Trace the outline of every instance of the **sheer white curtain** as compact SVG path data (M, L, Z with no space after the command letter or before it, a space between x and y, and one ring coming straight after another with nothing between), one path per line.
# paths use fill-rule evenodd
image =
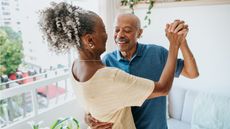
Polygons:
M113 35L114 27L114 23L116 15L120 12L118 12L119 10L119 5L120 1L118 0L98 0L98 9L99 7L98 13L102 18L105 24L106 29L108 36L108 38L106 48L107 52L115 50L116 46L114 42Z
M76 1L72 1L72 4L79 6L80 6L85 9L90 10L95 12L102 18L105 25L108 36L108 38L106 46L106 52L104 53L112 51L116 49L116 45L115 45L113 37L114 29L114 23L116 15L121 12L120 11L119 7L120 5L120 1L118 0L82 0L74 0ZM75 54L73 50L71 53L71 61L69 62L72 62L76 56L76 52Z

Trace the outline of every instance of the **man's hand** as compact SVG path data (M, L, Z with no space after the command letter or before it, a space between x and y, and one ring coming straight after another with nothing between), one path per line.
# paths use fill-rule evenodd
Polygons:
M180 46L181 44L181 43L186 41L186 37L188 32L188 25L185 24L184 21L178 20L176 20L170 24L166 24L165 32L167 37L170 42L170 44L176 45Z
M92 117L91 114L85 114L85 121L88 126L90 126L91 129L112 129L113 123L101 122Z

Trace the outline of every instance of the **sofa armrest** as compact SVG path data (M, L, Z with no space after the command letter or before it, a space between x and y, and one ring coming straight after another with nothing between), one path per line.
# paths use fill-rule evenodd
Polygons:
M192 118L193 108L194 102L199 93L198 92L198 91L191 90L187 90L184 101L184 104L182 114L181 120L185 122L191 123Z
M169 117L172 118L179 120L181 120L182 113L183 109L184 101L186 90L182 88L178 87L173 87L170 92L169 95L168 99L169 103L168 101L169 105Z

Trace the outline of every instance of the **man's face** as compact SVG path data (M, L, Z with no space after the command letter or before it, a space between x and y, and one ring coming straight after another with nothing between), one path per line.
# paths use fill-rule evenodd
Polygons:
M134 50L134 51L136 50L137 38L139 38L141 33L140 34L140 30L137 26L137 22L132 17L126 16L119 16L115 24L114 40L118 47L121 52L128 52Z

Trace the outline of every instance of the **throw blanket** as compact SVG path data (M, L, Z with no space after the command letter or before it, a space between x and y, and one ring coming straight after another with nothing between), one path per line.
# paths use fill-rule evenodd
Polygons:
M230 129L230 97L226 97L203 93L198 95L194 103L192 119L191 129Z

